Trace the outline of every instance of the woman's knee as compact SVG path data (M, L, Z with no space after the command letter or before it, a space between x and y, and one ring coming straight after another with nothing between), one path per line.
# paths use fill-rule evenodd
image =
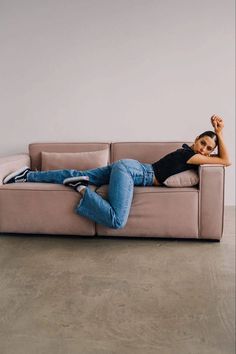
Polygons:
M127 220L120 220L117 218L116 217L114 221L113 219L112 228L115 229L120 229L124 228L127 222Z
M113 212L112 215L113 213L111 221L111 227L115 229L120 229L124 228L126 224L128 219L128 215L127 214L123 214L122 212L122 214ZM118 215L119 214L121 215Z

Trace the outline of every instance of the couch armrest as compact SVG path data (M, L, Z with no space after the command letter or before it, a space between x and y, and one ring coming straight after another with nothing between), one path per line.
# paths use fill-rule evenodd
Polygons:
M30 158L29 154L23 153L22 154L18 154L0 158L0 185L4 184L3 183L3 179L9 174L20 168L25 166L29 166L30 168Z
M199 238L220 240L222 236L223 231L224 217L224 201L225 179L225 166L217 164L205 164L199 166Z

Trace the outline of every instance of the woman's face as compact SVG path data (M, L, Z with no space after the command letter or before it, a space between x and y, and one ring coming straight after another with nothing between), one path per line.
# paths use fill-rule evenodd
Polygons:
M206 135L200 138L197 137L195 140L194 144L192 145L192 149L193 149L195 153L197 153L201 154L205 156L209 156L212 153L216 146L214 139Z

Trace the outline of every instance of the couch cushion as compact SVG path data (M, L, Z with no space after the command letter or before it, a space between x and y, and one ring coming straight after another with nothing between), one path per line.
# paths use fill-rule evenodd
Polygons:
M0 232L19 233L50 234L80 235L93 236L95 233L95 227L94 222L75 213L74 209L81 199L80 194L69 188L59 184L41 183L19 183L15 184L0 185ZM96 186L90 186L95 189Z
M103 150L107 148L110 148L110 143L105 142L107 143L35 143L29 144L29 153L31 160L31 167L34 171L35 169L40 170L41 168L41 153L42 151L47 152L85 152ZM109 161L110 163L110 158Z
M194 170L186 170L188 171L181 172L176 174L169 177L163 182L165 186L170 187L189 187L197 185L199 183L199 179L198 172Z
M41 152L42 158L42 165L41 169L44 170L70 169L84 170L96 168L106 166L109 160L109 148L103 150L97 151L86 152L74 153L63 153L45 152Z
M181 188L153 187L134 187L134 194L132 204L128 221L126 225L123 229L114 229L108 228L102 225L96 225L97 235L118 236L168 237L191 238L198 238L198 189L194 187L188 188ZM95 191L107 200L108 186L101 186Z
M167 154L179 148L181 148L183 143L187 143L189 145L193 144L190 142L119 142L111 144L111 163L120 159L129 158L138 160L143 163L153 163L155 162Z

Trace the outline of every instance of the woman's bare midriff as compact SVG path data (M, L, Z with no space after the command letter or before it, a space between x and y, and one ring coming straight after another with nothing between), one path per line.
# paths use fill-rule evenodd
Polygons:
M156 178L154 174L153 185L159 186L157 185L161 185L160 184Z

